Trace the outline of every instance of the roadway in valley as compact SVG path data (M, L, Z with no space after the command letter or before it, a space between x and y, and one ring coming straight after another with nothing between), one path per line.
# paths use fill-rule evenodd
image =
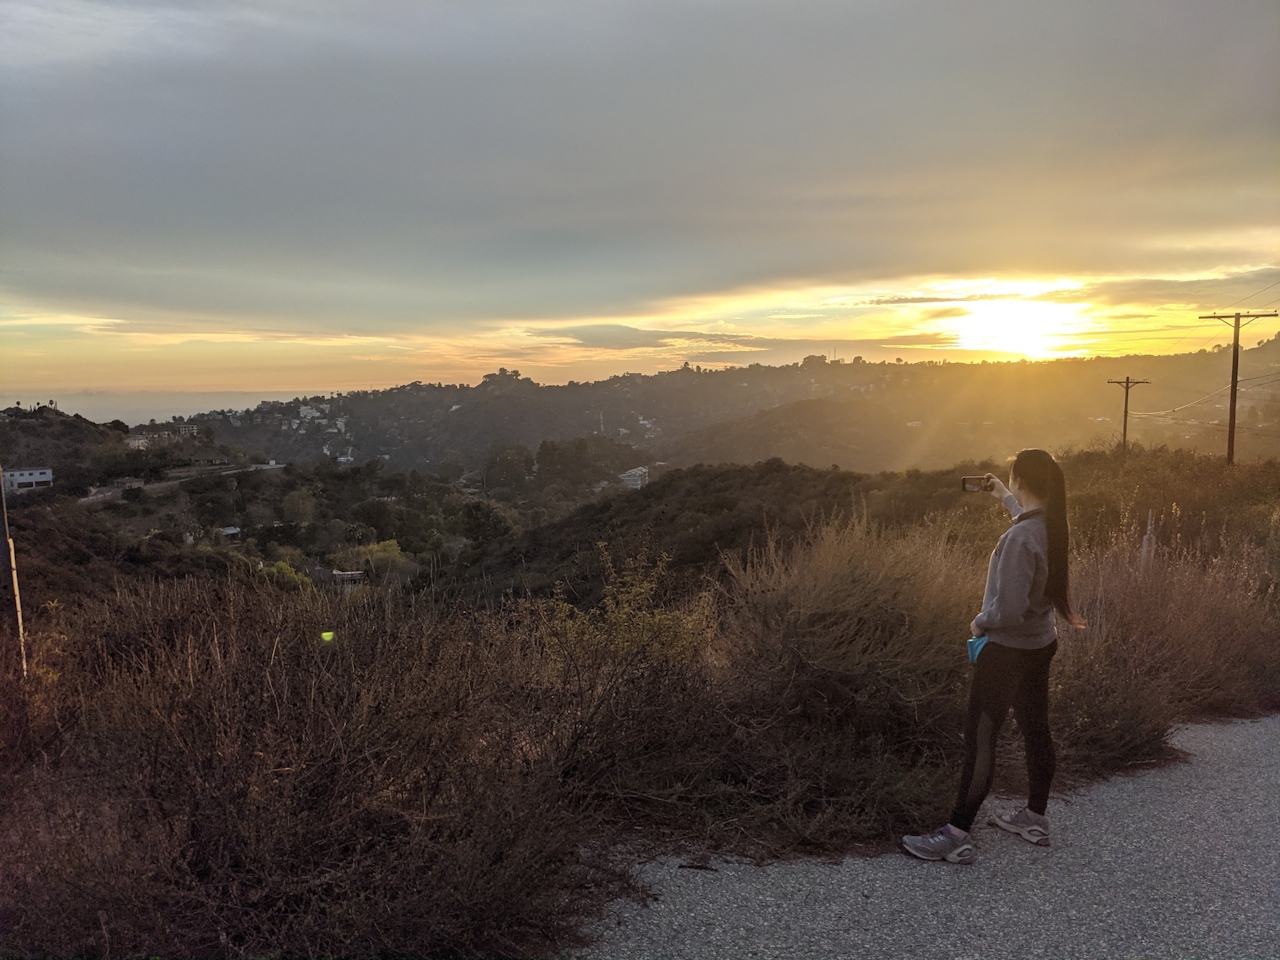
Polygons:
M1192 958L1199 960L1273 960L1280 957L1280 717L1180 727L1171 741L1189 755L1185 762L1115 778L1050 801L1054 846L1044 850L987 825L985 809L976 829L980 860L970 867L916 861L900 853L827 862L805 860L758 867L746 863L710 861L715 870L681 868L680 858L664 858L645 867L642 875L659 898L648 906L620 903L605 923L597 946L572 954L578 960L708 960L712 958L850 958L938 958L1116 960L1123 958Z

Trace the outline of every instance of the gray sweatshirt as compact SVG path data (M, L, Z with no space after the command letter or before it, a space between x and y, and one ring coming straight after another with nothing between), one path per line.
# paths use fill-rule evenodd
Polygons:
M987 635L990 641L1020 649L1039 649L1047 646L1057 638L1054 607L1044 594L1047 577L1047 533L1043 510L1022 511L1017 499L1011 494L1002 501L1013 516L1013 523L1001 537L991 555L982 610L974 622L978 635Z

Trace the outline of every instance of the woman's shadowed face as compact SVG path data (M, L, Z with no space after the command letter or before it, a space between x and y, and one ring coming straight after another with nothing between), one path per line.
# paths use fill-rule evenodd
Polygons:
M1011 470L1007 487L1024 509L1044 506L1044 501L1033 493L1021 483Z

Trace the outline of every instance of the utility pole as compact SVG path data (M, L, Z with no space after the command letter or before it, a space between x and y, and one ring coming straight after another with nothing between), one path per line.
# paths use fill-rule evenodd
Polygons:
M1122 453L1127 454L1127 424L1129 412L1129 392L1132 387L1137 385L1151 383L1147 380L1134 380L1127 376L1124 380L1108 380L1108 384L1115 384L1124 388L1124 406L1122 436Z
M1268 313L1248 312L1242 313L1201 315L1198 319L1214 319L1233 323L1233 346L1227 448L1227 465L1233 464L1237 415L1238 372L1239 362L1239 343L1241 326L1260 318L1278 316L1276 310ZM1242 318L1246 321L1243 325Z
M27 678L27 665L25 653L25 641L15 551L9 528L7 513L7 499L4 492L3 466L0 466L0 511L3 515L3 523L7 554L7 560L13 594L23 678Z

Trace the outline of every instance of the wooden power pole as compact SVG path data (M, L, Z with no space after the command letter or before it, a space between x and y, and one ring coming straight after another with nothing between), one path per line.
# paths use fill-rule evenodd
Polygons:
M1108 383L1118 385L1124 388L1124 407L1122 433L1122 453L1127 454L1127 423L1129 412L1129 392L1132 387L1137 385L1151 383L1147 380L1134 380L1127 376L1124 380L1108 380Z
M1233 343L1227 447L1227 462L1230 466L1234 461L1235 436L1237 419L1237 404L1240 330L1243 325L1263 317L1274 317L1278 315L1275 310L1268 313L1248 312L1242 313L1201 315L1199 319L1215 319L1233 323Z

